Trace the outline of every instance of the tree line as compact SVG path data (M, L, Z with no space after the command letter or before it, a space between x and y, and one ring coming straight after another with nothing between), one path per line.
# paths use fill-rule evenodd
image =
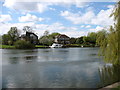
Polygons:
M98 32L91 32L87 34L89 35L85 36L82 36L77 38L73 37L70 38L70 43L72 47L72 45L75 46L83 45L88 46L96 46L100 45L96 42L100 41L96 39L100 39L100 36L104 36L106 33L106 31L104 30L102 30ZM14 45L16 41L18 41L20 38L20 30L17 29L17 27L11 27L9 31L8 30L7 34L4 34L0 37L2 38L1 41L3 45ZM39 43L37 44L42 45L49 46L53 44L54 42L55 37L58 35L60 35L60 33L56 32L49 34L49 31L45 31L43 35L39 38ZM26 26L22 29L26 32L27 31L32 32L32 31L31 27L27 26Z
M75 46L83 45L88 46L97 46L99 45L99 41L100 37L105 35L106 33L106 31L104 30L102 30L98 32L91 32L87 34L89 35L85 36L82 36L77 38L73 37L70 38L70 43L72 47L72 45ZM17 27L11 27L9 31L8 30L7 34L4 34L1 36L2 40L1 38L1 43L4 45L15 45L15 41L16 43L19 39L20 41L20 29L19 31ZM43 35L39 38L39 43L37 44L42 45L49 46L53 44L54 42L55 36L59 35L61 33L55 32L50 34L49 31L45 31ZM31 32L33 31L30 26L25 26L23 29L24 32L28 31Z

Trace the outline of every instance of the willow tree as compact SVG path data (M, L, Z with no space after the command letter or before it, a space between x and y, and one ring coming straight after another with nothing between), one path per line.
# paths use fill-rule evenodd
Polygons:
M119 39L120 33L120 0L115 6L113 11L111 15L109 15L114 17L114 22L115 20L114 26L111 26L107 35L105 39L104 39L104 42L101 41L103 40L103 39L97 41L100 41L99 43L100 45L101 54L104 56L104 60L110 63L114 63L112 64L117 65L115 64L120 65L120 37ZM101 44L102 43L102 46Z

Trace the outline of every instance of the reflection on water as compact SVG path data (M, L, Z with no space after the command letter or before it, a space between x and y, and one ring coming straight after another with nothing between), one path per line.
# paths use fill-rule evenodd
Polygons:
M99 73L101 82L100 81L100 86L103 87L107 85L114 83L112 82L116 82L120 81L120 76L119 78L120 72L120 66L114 65L107 65L103 66L103 67L99 69Z
M56 49L43 49L23 50L11 50L3 49L2 56L2 87L5 88L53 88L94 88L101 87L116 81L119 78L116 78L118 74L116 67L108 66L105 67L105 63L103 62L101 57L98 57L97 52L98 54L98 48L58 48ZM110 80L111 77L114 80Z

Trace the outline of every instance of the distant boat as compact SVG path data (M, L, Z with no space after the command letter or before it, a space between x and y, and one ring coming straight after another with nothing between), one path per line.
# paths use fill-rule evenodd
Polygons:
M81 47L84 47L82 44Z
M59 48L64 47L62 46L64 45L60 44L53 43L52 46L49 47L54 48Z

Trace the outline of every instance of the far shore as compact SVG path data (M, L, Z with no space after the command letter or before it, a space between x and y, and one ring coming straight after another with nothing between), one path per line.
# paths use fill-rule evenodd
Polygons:
M16 49L14 45L0 45L0 49ZM74 44L76 45L72 44L71 45L67 45L64 47L63 48L78 47L81 48L81 47L81 45ZM49 46L41 45L35 45L35 48L51 48ZM97 47L99 46L86 45L85 44L82 48L87 47Z

